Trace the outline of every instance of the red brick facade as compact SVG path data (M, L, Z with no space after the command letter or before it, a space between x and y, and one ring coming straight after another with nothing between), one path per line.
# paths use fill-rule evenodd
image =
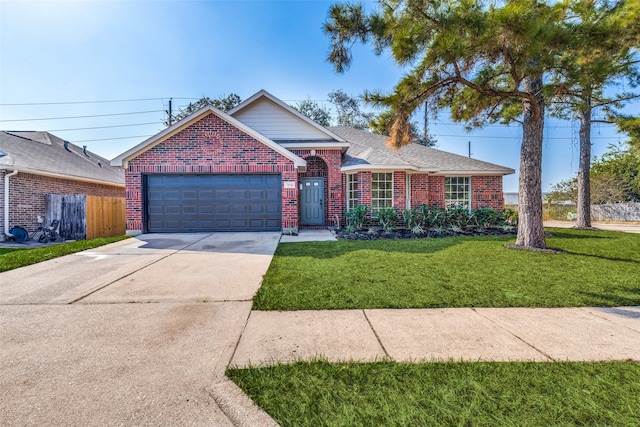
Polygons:
M142 193L142 176L147 173L281 173L282 182L294 182L294 188L282 188L282 228L298 228L298 175L292 161L212 113L129 161L125 175L127 190L127 230L143 230Z
M93 196L112 197L125 197L125 187L105 185L18 172L20 173L11 177L9 183L9 228L20 226L31 232L38 228L37 219L38 214L44 217L46 208L46 194L81 194ZM10 172L0 172L0 192L2 199L0 213L1 234L4 234L4 176ZM49 223L52 219L46 217L45 221Z
M307 170L298 174L293 161L212 113L211 113L129 161L126 169L127 203L127 230L145 230L143 223L143 175L148 174L191 173L195 174L220 173L277 173L281 175L282 181L295 184L292 188L282 188L282 229L298 228L300 215L299 192L298 182L302 178L323 178L325 183L325 203L324 222L327 227L337 220L342 224L347 202L346 174L341 173L342 154L340 149L290 150L307 162ZM445 204L445 177L425 174L410 174L411 188L407 190L407 172L396 170L393 174L393 195L394 207L401 210L406 208L408 190L412 209L423 204L443 208ZM472 177L472 207L502 207L502 177L498 176ZM357 171L359 203L371 206L371 171Z
M503 197L502 176L474 176L471 180L472 201L471 202L473 209L478 208L485 208L502 209L504 204Z
M443 209L445 205L445 176L439 176L424 174L410 174L410 196L411 208L416 208L424 204L429 206ZM487 208L502 209L503 203L502 176L472 176L471 181L471 203L472 209ZM394 207L401 210L406 209L406 173L401 171L394 171L393 180ZM360 203L371 207L371 172L358 172L358 190ZM345 187L343 208L346 209L347 198L346 175L343 181Z

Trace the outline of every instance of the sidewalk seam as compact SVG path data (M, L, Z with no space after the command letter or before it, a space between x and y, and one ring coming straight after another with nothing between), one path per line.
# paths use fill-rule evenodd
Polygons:
M389 359L389 360L393 360L382 342L378 334L372 324L366 313L366 310L363 309L362 312L365 318L373 333L377 340L385 355L385 357Z
M230 367L231 363L233 360L237 351L237 349L246 329L247 326L253 312L251 308L249 314L247 317L241 331L239 336L236 342L232 353L230 358L226 364L225 371Z
M471 308L472 311L489 321L498 327L504 330L517 339L523 343L541 354L547 358L551 361L555 361L555 359L540 349L536 347L519 336L504 326L498 323L492 319L482 314L475 309L477 308Z

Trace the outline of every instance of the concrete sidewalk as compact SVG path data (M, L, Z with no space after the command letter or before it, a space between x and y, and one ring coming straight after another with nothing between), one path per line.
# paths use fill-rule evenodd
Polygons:
M614 308L485 308L305 311L279 312L252 311L237 348L231 361L231 366L239 367L324 358L334 362L388 360L411 362L427 360L496 361L583 361L640 360L640 307L618 307Z

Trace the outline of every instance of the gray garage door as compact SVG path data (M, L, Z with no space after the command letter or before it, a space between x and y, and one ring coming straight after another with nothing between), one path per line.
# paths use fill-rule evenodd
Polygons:
M150 175L146 177L146 193L147 197L146 214L147 232L256 231L281 231L281 175L259 175L255 174L239 175L229 175Z

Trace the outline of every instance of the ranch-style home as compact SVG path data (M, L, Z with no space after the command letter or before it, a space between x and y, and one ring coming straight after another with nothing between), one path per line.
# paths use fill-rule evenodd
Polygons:
M369 205L374 213L383 206L403 209L424 204L443 207L460 204L472 209L487 207L501 209L503 204L502 176L514 173L513 169L414 144L395 151L385 145L385 136L346 127L322 127L263 89L226 113L211 106L204 107L113 159L110 164L125 169L127 230L129 234L148 232L273 231L328 227L343 219L343 211L359 204Z

